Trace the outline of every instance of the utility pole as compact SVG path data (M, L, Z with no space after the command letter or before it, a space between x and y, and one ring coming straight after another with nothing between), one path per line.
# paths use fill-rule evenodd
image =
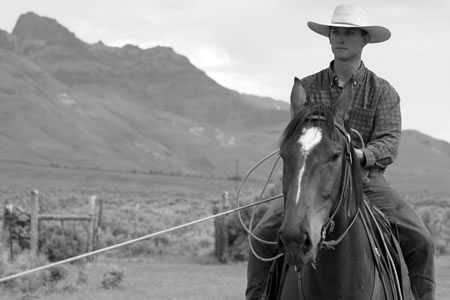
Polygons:
M240 181L239 172L239 164L240 160L238 158L236 161L235 178L235 190L237 193L238 189L238 182Z

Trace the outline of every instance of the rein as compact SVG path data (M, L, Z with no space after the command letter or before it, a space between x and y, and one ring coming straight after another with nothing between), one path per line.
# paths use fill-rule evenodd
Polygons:
M333 249L341 242L352 227L360 213L360 209L359 207L348 226L342 234L337 239L328 241L325 240L327 232L333 232L335 224L334 219L342 204L345 197L350 195L352 185L350 180L351 176L349 172L349 168L353 163L351 153L351 137L342 125L334 121L334 125L346 138L346 144L345 159L343 163L344 167L344 174L343 174L340 186L341 186L341 191L338 203L330 216L327 221L322 228L321 239L320 244L321 248ZM312 116L307 119L312 120L319 120L326 121L325 117L321 116ZM349 164L345 163L348 161Z
M322 239L320 245L328 249L334 249L334 247L340 243L349 231L355 222L360 213L360 207L356 212L351 221L345 230L340 237L335 240L325 241L327 231L328 232L333 232L335 223L334 218L339 210L343 201L344 197L351 192L351 185L349 173L349 165L345 164L344 174L341 186L342 186L342 191L337 205L333 212L325 224L322 229ZM350 164L352 163L350 158L349 160Z

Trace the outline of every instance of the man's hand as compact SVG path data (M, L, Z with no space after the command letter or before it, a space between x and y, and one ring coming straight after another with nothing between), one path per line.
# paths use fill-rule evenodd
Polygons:
M356 156L357 157L359 161L361 166L365 166L366 162L366 159L364 153L361 149L355 149L354 148ZM366 169L362 168L361 167L361 172L363 183L367 184L368 182L369 184L369 179L368 177L369 173Z
M363 151L360 149L356 149L356 148L354 149L357 157L361 165L364 166L366 162L365 156Z

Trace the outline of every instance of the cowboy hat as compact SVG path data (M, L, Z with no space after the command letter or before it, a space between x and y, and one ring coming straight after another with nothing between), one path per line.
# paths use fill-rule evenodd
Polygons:
M357 6L353 5L340 5L335 8L331 19L331 23L323 24L317 23L310 21L307 24L310 29L315 32L324 36L329 37L329 27L336 27L359 28L369 33L370 37L369 43L378 43L383 42L389 39L391 35L390 31L386 28L381 26L373 25L369 25L368 18L366 12L361 8Z

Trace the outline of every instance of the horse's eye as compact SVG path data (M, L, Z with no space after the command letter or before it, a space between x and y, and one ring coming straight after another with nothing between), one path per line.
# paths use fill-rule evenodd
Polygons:
M334 162L338 160L340 158L341 154L340 152L337 152L335 153L331 156L330 161Z

